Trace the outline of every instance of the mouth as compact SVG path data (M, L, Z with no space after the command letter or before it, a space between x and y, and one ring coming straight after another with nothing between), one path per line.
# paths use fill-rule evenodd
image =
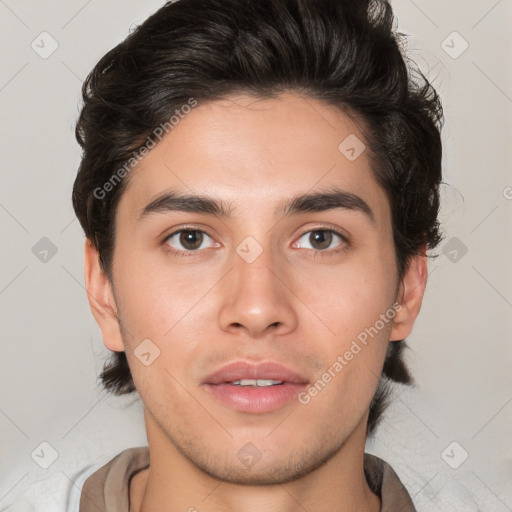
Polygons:
M272 379L244 379L240 380L229 382L229 384L239 386L247 386L266 387L271 386L280 385L284 384L284 381L280 381Z
M223 406L236 411L257 414L268 413L282 408L290 404L309 383L308 379L291 369L278 363L270 361L256 364L243 361L236 361L222 367L206 378L202 384L206 392L219 403Z

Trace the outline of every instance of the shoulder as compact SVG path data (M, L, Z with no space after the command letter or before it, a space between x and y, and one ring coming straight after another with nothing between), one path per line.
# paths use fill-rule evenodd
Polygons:
M96 468L93 472L89 471L83 480L78 497L78 506L76 506L76 495L75 499L75 508L69 508L74 512L96 512L106 510L113 512L129 509L129 487L131 478L139 471L149 466L149 448L145 446L126 449L106 463Z
M416 512L413 502L407 490L400 480L398 476L390 465L378 457L368 453L364 453L364 464L365 476L372 491L380 497L382 505L381 512L391 512L398 510L405 512Z

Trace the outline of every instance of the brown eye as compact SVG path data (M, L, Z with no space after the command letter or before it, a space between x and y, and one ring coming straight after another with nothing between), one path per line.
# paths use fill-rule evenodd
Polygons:
M164 242L168 244L177 251L195 251L203 248L204 243L206 242L206 247L208 246L207 239L212 239L205 232L198 230L180 230L170 235Z
M203 233L198 231L182 231L179 238L180 243L188 250L197 250L201 245L203 238Z
M304 233L298 241L300 247L310 249L317 251L327 252L328 249L334 249L343 245L346 241L344 237L332 230L326 229L318 229L316 230L312 230Z
M329 247L333 239L332 232L323 230L321 231L313 231L310 233L309 240L314 249L321 250L325 249Z

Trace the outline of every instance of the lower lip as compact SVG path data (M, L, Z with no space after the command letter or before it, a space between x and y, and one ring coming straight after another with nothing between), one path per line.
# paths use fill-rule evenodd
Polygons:
M280 385L264 387L242 386L233 385L226 383L220 384L206 384L204 388L225 406L234 410L251 413L265 413L274 411L283 407L295 399L300 392L306 388L307 384L301 384L285 383Z

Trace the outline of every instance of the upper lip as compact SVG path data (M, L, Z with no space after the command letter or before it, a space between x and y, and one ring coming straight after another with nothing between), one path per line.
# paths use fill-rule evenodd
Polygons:
M307 384L308 380L297 372L279 363L272 361L268 361L253 363L241 360L231 362L223 366L205 378L203 384L217 384L230 382L247 379L255 380L262 379L269 379L291 383L300 384Z

